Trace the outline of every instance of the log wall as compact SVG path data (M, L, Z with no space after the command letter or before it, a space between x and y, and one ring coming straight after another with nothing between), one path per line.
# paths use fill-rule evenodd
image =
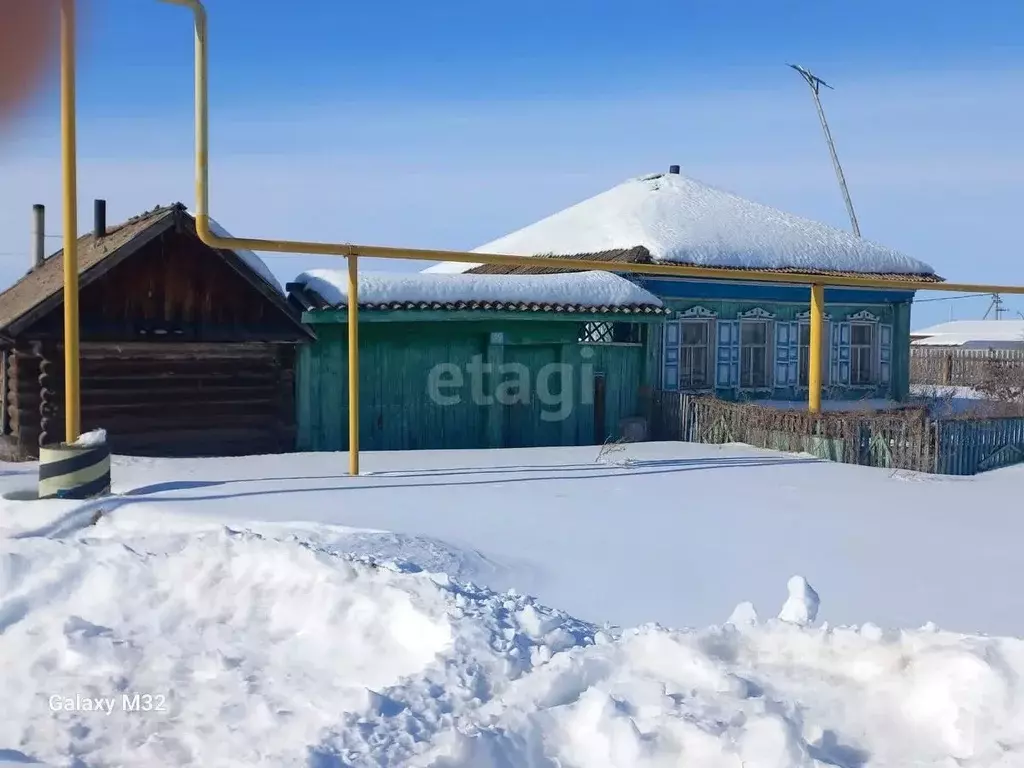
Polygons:
M242 343L238 344L110 343L86 342L81 346L82 430L105 428L114 453L145 456L241 455L295 450L294 374L294 347L284 344ZM11 355L8 371L8 412L12 442L29 455L36 455L40 439L57 442L64 439L64 413L63 350L57 345L36 344L31 348L20 348Z

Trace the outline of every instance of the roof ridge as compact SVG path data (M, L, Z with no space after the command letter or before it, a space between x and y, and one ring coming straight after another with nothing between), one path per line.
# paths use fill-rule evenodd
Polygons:
M462 274L521 275L594 271L586 267L575 268L547 266L543 262L550 257L562 259L599 261L611 264L641 264L652 263L670 266L693 267L709 270L738 271L749 273L754 280L758 274L806 274L825 277L884 278L899 282L945 282L944 278L933 272L921 273L855 272L848 270L756 267L730 267L714 265L705 266L657 259L631 260L622 260L620 256L631 254L639 250L647 251L644 246L631 249L616 249L602 252L559 255L548 253L528 257L538 259L536 266L514 266L487 264L474 266L462 273L449 273L453 275ZM650 278L657 275L645 275ZM703 279L717 279L709 277Z
M107 226L106 235L108 237L122 230L126 227L175 210L184 210L183 205L179 202L168 205L158 205L147 211L134 215L123 221ZM90 230L78 235L77 242L81 243L94 237L94 232ZM64 250L63 246L46 257L47 262L62 255Z

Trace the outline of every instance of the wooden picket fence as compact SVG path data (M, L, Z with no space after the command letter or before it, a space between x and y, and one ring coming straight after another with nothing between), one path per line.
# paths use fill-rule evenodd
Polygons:
M1024 386L1024 350L972 350L942 347L910 346L910 382L914 384L978 387L1000 380L1016 381Z
M1024 462L1024 417L986 418L963 417L933 418L926 407L919 406L875 412L825 412L815 415L803 410L772 408L746 403L730 403L710 397L660 391L651 394L649 410L650 439L722 444L736 442L780 451L805 453L836 462L938 474L967 475Z
M1024 462L1024 418L1014 418L956 419L940 419L933 422L936 449L934 473L952 475L972 475L982 472Z

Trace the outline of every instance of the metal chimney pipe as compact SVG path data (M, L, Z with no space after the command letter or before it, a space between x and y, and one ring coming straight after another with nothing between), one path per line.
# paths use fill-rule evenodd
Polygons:
M42 265L45 260L45 206L41 204L35 204L32 206L33 214L33 225L32 229L33 249L33 254L32 269L36 268Z
M106 201L102 199L96 199L94 202L94 223L93 234L96 239L101 238L107 235L106 216Z

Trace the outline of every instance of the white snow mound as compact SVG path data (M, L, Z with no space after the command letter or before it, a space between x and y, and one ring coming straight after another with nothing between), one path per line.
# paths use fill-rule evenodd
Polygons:
M653 174L630 180L524 228L475 249L476 253L534 256L587 254L645 246L654 260L710 267L833 271L929 275L935 273L929 265L880 244L856 237L852 233L756 203L678 174ZM478 265L442 263L427 269L435 273L464 271Z
M398 273L364 273L359 276L359 304L413 303L500 302L554 304L589 307L646 305L660 308L663 304L656 296L618 275L606 271L539 275L505 275ZM348 271L317 269L302 273L295 280L316 292L332 306L346 306L348 299Z
M70 445L74 447L97 447L105 444L107 436L106 430L99 428L82 434L74 441Z
M0 652L5 714L0 720L0 757L56 765L437 766L475 768L710 766L760 768L838 766L1010 766L1024 762L1024 641L963 636L937 632L809 628L778 620L755 625L752 606L741 611L747 621L696 631L672 631L653 625L625 631L590 626L514 592L500 594L407 566L339 555L293 537L278 539L226 529L176 533L118 532L105 523L67 539L7 539L0 542ZM121 693L148 695L166 711L124 712ZM77 697L115 700L110 712L86 710Z
M803 626L807 626L815 621L820 603L819 596L806 580L801 576L795 575L787 583L788 597L778 616L780 620Z
M736 606L726 623L740 628L757 625L759 619L754 605L750 602L742 602Z

